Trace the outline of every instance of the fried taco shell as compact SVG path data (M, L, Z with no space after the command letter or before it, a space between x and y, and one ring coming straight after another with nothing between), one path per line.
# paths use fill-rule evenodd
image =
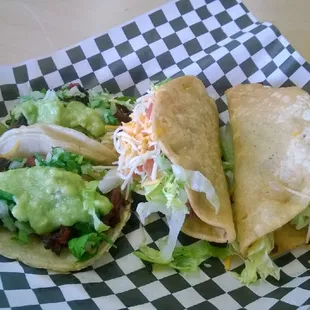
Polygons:
M192 211L187 217L183 228L183 232L193 237L221 243L230 242L235 239L235 231L230 200L226 181L221 162L221 154L219 132L219 121L218 112L214 100L207 95L204 85L198 78L191 76L184 76L173 80L163 85L155 92L152 116L152 127L155 139L159 141L162 150L172 163L189 170L199 171L210 180L215 189L220 201L220 208L217 214L205 195L187 188L186 190Z

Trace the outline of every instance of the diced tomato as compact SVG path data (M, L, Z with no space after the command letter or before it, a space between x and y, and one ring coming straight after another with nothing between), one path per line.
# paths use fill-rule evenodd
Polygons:
M78 87L79 85L79 83L71 83L68 85L68 89L70 89L74 87Z
M189 211L191 210L191 206L189 201L187 199L186 205Z
M29 156L27 159L26 164L25 162L25 166L30 167L34 167L36 165L35 162L35 156Z
M153 167L154 163L154 160L153 159L149 159L145 162L144 167L144 169L149 176L152 174Z
M152 102L146 110L146 116L149 120L151 118L152 110L153 106Z
M188 216L191 217L195 216L195 214L193 210L189 201L187 201L186 204L187 207L189 212Z

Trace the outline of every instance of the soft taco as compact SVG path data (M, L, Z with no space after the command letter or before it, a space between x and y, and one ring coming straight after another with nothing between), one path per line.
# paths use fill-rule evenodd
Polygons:
M85 137L82 133L59 130L58 126L44 125L12 129L1 136L0 143L0 254L6 257L19 260L28 265L38 268L43 268L61 272L68 272L82 269L99 259L114 243L130 215L130 203L125 198L123 193L115 183L112 166L101 166L112 161L114 157L101 143Z
M4 131L8 129L37 124L52 124L82 132L90 138L95 139L104 143L111 147L111 136L113 131L120 123L129 121L129 115L133 107L133 98L129 97L113 95L106 91L86 90L77 83L73 83L65 85L58 91L51 90L45 91L35 91L26 96L21 97L18 104L11 110L9 115L0 129Z
M128 188L145 196L147 202L138 204L137 211L143 224L150 214L160 212L166 215L170 233L161 248L160 255L143 246L143 253L138 254L141 258L158 263L171 260L180 230L193 237L219 243L226 243L235 240L235 232L229 195L221 160L218 113L214 100L209 97L202 82L194 76L185 76L152 86L151 90L144 96L138 99L131 116L131 121L119 127L114 134L114 147L119 154L118 165L118 173L123 182L122 189Z
M233 195L235 219L239 252L245 260L246 267L239 278L245 283L254 282L257 278L257 272L263 279L270 275L279 280L279 269L269 257L280 255L296 247L309 241L310 210L309 206L310 198L310 139L310 96L304 91L296 87L280 88L266 87L259 84L239 85L226 91L228 103L234 151L234 178L235 182Z

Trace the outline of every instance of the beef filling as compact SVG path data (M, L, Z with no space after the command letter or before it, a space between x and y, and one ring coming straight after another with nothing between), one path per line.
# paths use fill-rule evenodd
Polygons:
M118 119L119 122L122 122L127 123L131 121L131 119L129 115L131 114L131 111L130 111L124 106L116 104L117 110L117 111L114 116L114 117Z
M27 167L32 167L36 166L35 161L36 157L35 159L35 156L29 156L27 159L27 160L24 166Z
M69 227L61 226L59 229L54 232L41 236L41 239L44 245L45 249L49 249L51 250L58 255L60 255L61 251L68 246L68 242L73 235L74 233L74 229L73 227Z
M0 156L0 172L2 172L7 171L9 166L11 162L11 161L5 158L1 158Z
M110 192L108 193L108 197L112 203L113 207L109 214L105 215L102 219L103 223L113 228L120 222L121 218L121 213L122 209L126 206L127 203L125 199L122 194L121 190L119 188L115 188Z
M41 236L41 239L44 245L45 249L49 249L58 255L60 255L61 251L68 246L69 240L77 236L77 232L74 227L70 227L62 226L57 230L51 233ZM109 214L105 215L102 220L105 224L113 228L120 222L121 217L120 213L127 203L122 194L119 188L114 188L108 195L108 197L112 203L113 207Z

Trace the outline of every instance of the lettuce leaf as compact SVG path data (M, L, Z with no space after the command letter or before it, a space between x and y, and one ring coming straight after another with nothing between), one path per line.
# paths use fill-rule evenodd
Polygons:
M227 123L223 130L220 131L220 136L222 155L222 164L227 182L230 193L231 195L233 191L234 176L233 172L234 168L234 163L233 146L232 131L230 123Z
M186 214L188 214L188 210L185 205L181 207L177 208L167 208L165 204L160 203L156 202L147 202L145 203L140 203L137 207L137 212L142 223L145 224L145 221L148 216L153 213L160 212L166 215L168 225L169 229L169 234L166 241L163 245L160 252L161 258L164 261L170 261L172 253L176 245L177 238L185 220Z
M39 166L62 168L68 171L82 175L88 175L94 179L101 179L106 171L99 173L98 171L94 171L93 167L90 160L85 159L84 156L70 152L65 151L62 147L53 147L51 152L46 157L46 159L44 159L37 153L34 154L36 159L36 165Z
M0 201L0 219L2 222L4 227L8 229L12 232L16 232L16 228L14 224L14 221L10 213L10 208L9 203L13 202L9 200L3 200L3 197ZM6 193L3 191L2 191L2 192Z
M205 193L209 201L210 201L217 211L220 206L219 200L214 188L209 180L197 171L186 170L179 166L173 164L167 159L165 155L161 154L155 160L161 172L161 176L156 181L146 181L141 184L140 194L142 191L148 202L138 204L137 212L143 225L147 217L152 213L161 212L166 216L169 229L169 233L165 243L160 249L160 253L162 261L169 261L176 245L177 238L185 220L186 216L189 212L187 205L188 198L185 189L185 185L196 191Z
M154 91L163 85L167 83L172 80L171 78L167 78L167 79L160 81L152 82L151 85L151 90Z
M15 203L14 196L14 195L8 192L4 191L0 189L0 200L4 200L10 203Z
M233 146L232 131L230 123L227 123L225 127L221 132L221 146L223 159L223 165L224 169L226 169L233 170L234 164Z
M102 240L101 236L99 234L95 233L89 233L91 234L84 235L78 238L74 238L69 241L68 243L68 247L70 251L79 261L83 261L88 259L96 255L98 251L99 246Z
M117 168L113 168L108 171L98 185L99 190L104 194L108 193L113 189L121 185L123 181L117 173Z
M204 193L209 201L215 209L216 213L219 211L220 205L219 197L217 195L215 189L212 184L203 174L198 171L194 171L188 170L185 169L180 166L172 164L173 175L179 180L184 182L189 188L195 191Z
M81 237L71 239L68 243L68 247L70 251L78 260L78 261L82 261L87 260L96 255L100 246L100 245L103 241L105 242L113 245L113 242L106 234L102 233L91 232L81 236ZM78 226L79 231L88 231L88 229L84 227Z
M135 255L141 259L150 262L154 264L165 265L182 272L193 272L197 270L200 264L206 260L211 257L217 257L223 259L231 255L231 250L227 247L220 248L213 246L208 242L203 240L199 241L187 246L176 247L173 252L170 260L163 260L160 254L160 251L154 249L146 246L141 247L138 251L134 252Z
M258 278L258 274L262 279L266 279L269 275L273 277L278 280L280 279L280 269L272 260L269 255L274 247L274 237L272 233L263 237L258 240L249 248L248 253L248 257L245 261L245 267L240 275L234 272L231 273L242 283L246 285L256 282Z
M18 230L18 233L16 237L15 238L22 243L27 244L28 242L28 236L31 234L35 233L33 229L30 227L29 223L22 222L16 221L14 223Z
M300 230L310 225L310 206L307 207L307 208L300 213L292 220L290 221L291 225L295 226L297 230Z
M120 97L116 95L111 94L107 92L97 92L93 90L89 90L89 106L94 109L101 117L107 125L119 125L118 119L114 116L118 111L117 105L126 107L130 111L132 111L135 102L135 98L131 97L123 96Z

